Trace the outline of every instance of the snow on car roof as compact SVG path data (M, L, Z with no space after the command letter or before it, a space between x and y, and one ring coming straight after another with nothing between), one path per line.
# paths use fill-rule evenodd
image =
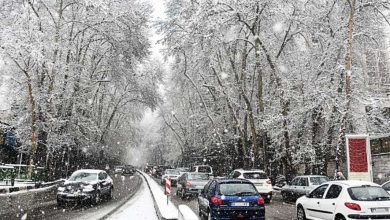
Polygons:
M361 186L365 185L372 186L379 186L378 184L371 182L367 181L351 180L342 180L340 181L331 181L331 183L337 183L343 185L345 185L351 187Z
M241 169L237 169L234 171L238 171L247 173L260 172L265 173L265 171L258 169L249 170Z
M74 172L81 172L90 173L94 173L105 172L103 170L91 169L80 169L82 170L78 170Z

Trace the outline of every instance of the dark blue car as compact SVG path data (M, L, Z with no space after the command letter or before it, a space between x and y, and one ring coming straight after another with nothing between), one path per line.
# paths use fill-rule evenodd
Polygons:
M199 211L199 215L202 219L225 220L235 219L258 220L265 220L265 211L264 200L250 181L243 179L215 179L208 182L198 197Z

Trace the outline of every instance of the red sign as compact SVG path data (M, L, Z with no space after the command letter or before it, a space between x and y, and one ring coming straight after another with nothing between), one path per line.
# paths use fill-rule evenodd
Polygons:
M165 178L165 195L170 195L171 193L171 179L169 176Z
M368 172L368 168L367 153L366 139L360 138L350 138L349 140L348 138L349 150L349 154L350 172Z

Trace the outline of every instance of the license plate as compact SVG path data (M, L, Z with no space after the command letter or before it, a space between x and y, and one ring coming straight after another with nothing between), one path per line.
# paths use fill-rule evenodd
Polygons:
M249 202L233 202L235 203L231 203L231 206L249 206Z
M371 209L372 213L386 213L390 210L387 208L373 208Z

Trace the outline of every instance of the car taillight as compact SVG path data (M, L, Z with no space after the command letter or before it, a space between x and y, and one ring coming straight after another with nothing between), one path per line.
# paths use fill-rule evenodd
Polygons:
M191 183L187 181L185 183L185 187L190 187L191 185Z
M210 199L213 204L218 205L222 205L222 199L221 199L217 197L211 197L211 199Z
M361 208L359 204L354 203L350 203L346 202L345 205L347 208L358 211L361 211Z
M266 182L268 184L272 184L272 182L269 178Z
M257 201L257 204L260 205L264 205L264 199L261 197L259 197Z

